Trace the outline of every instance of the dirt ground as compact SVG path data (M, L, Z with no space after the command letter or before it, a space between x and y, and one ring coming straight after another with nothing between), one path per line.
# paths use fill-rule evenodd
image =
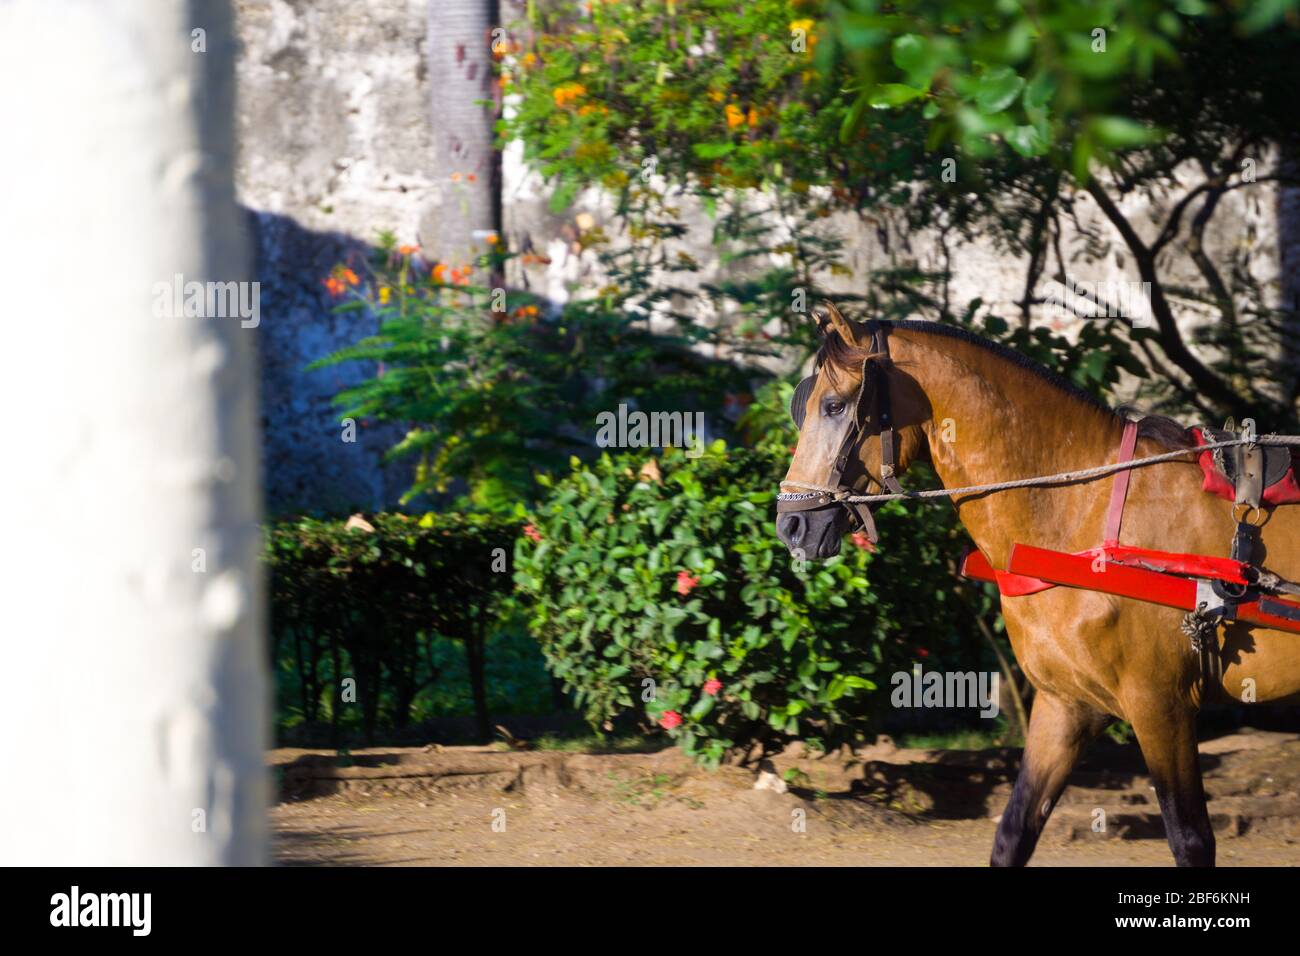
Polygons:
M760 770L724 767L714 773L696 768L674 749L654 754L581 754L466 747L358 750L342 761L331 751L275 750L267 756L281 786L281 800L272 811L276 860L283 865L853 865L986 865L997 820L1010 791L1019 755L1016 750L934 751L897 749L885 738L873 746L810 760L798 744ZM1220 865L1300 865L1300 735L1245 730L1201 744ZM1077 770L1040 843L1034 865L1172 866L1154 796L1135 747L1103 746Z

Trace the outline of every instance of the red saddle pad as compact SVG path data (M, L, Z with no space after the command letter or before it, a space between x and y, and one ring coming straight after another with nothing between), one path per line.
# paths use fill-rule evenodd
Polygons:
M1235 490L1232 482L1215 464L1213 451L1203 451L1198 456L1198 462L1203 474L1202 490L1231 502L1235 500ZM1262 503L1269 505L1300 502L1300 487L1297 483L1295 451L1292 451L1292 466L1279 478L1265 488L1262 495ZM1199 426L1188 429L1198 447L1209 443Z

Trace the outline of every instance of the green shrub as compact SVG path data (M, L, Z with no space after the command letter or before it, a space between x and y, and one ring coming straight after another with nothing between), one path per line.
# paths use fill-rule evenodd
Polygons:
M442 676L446 658L436 643L455 639L463 645L480 737L487 734L487 699L484 684L486 640L499 620L500 603L512 587L507 563L519 525L479 515L428 515L418 518L400 514L383 514L367 518L367 527L347 528L344 521L301 518L279 522L267 528L265 557L270 573L272 653L280 699L278 710L286 719L312 722L328 718L338 729L347 705L340 705L340 681L354 677L360 726L368 741L379 724L402 727L412 718L416 698Z
M774 494L788 462L786 455L726 449L717 443L696 461L672 450L651 467L646 453L602 458L589 467L578 462L531 518L535 532L515 546L516 583L552 672L566 683L591 725L607 727L618 715L634 713L666 727L688 753L714 765L734 748L773 747L794 736L827 747L872 728L887 697L889 674L908 668L916 643L957 643L973 631L967 609L953 598L949 561L961 547L961 534L948 512L881 510L885 549L874 555L846 540L842 555L799 568L774 534Z
M467 285L473 269L453 270L398 247L392 234L384 234L358 273L339 265L327 281L341 315L369 311L381 321L379 331L312 363L313 369L360 361L374 372L335 396L341 420L400 423L405 434L387 453L412 465L412 482L401 498L404 506L423 495L440 496L439 509L462 483L466 492L450 506L507 514L516 501L536 496L535 473L564 468L570 455L589 453L597 415L627 401L642 409L689 409L709 412L715 428L727 424L713 413L730 393L741 393L765 373L707 357L701 349L735 348L723 331L706 329L683 315L671 330L650 331L645 300L629 305L630 297L646 294L645 278L623 274L615 262L607 262L611 283L598 298L574 298L553 314L532 294ZM496 244L479 271L500 267L509 256Z

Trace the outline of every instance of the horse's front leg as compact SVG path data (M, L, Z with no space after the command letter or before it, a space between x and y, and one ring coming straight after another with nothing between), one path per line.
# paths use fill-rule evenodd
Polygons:
M999 824L990 862L994 866L1021 866L1027 863L1055 804L1066 784L1069 774L1085 748L1106 724L1108 716L1087 706L1039 691L1033 703L1021 767L1013 792Z
M1189 707L1170 707L1167 701L1146 701L1126 707L1156 791L1169 845L1178 866L1215 866L1216 843L1207 808L1198 756L1194 710Z

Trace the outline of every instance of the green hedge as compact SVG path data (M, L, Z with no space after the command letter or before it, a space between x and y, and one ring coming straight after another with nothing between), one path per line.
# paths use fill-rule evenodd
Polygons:
M363 519L369 527L347 528L344 521L301 518L277 522L266 530L265 556L269 568L273 665L276 671L281 723L331 721L337 744L340 726L358 725L368 743L379 725L402 727L410 721L417 696L435 684L447 661L440 643L450 639L463 643L479 737L489 733L484 653L488 636L499 625L502 601L512 589L509 559L520 523L481 516L381 514ZM357 720L346 720L348 704L341 701L342 680L355 678Z
M876 727L893 671L909 669L915 654L970 641L973 610L955 599L949 559L962 548L963 535L948 511L884 509L880 516L884 549L874 555L846 540L842 555L799 569L774 533L774 495L789 456L724 448L718 442L698 460L671 450L645 471L648 453L603 457L590 466L577 463L533 515L534 535L516 541L515 580L552 672L566 683L592 725L607 727L619 716L631 714L666 728L687 752L714 765L735 747L774 747L793 736L828 746Z

